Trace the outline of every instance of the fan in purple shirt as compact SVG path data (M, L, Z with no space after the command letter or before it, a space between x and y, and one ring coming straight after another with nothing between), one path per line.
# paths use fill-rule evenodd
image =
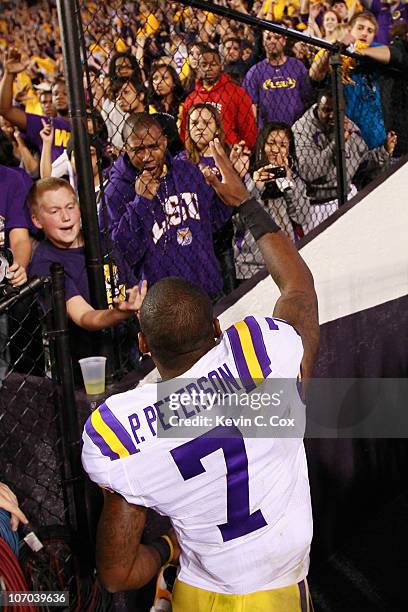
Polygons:
M25 204L27 193L32 180L23 170L7 167L0 163L0 249L9 248L13 255L14 262L9 266L7 274L8 284L17 287L25 283L27 279L26 271L31 255L31 243L28 229L30 225L29 216ZM9 366L9 346L8 315L4 314L0 316L0 388L1 388ZM0 160L6 162L3 158L4 147L0 154ZM2 276L6 271L0 261Z
M223 227L232 212L218 197L212 187L208 185L200 170L188 161L173 159L167 152L167 140L154 116L146 113L138 113L128 117L123 130L123 134L127 153L119 158L112 168L109 184L106 189L108 228L111 239L121 250L129 265L135 269L136 276L147 279L149 286L165 276L180 276L200 286L214 299L221 292L223 283L218 262L215 255L212 237L213 232Z
M9 168L0 164L0 248L10 247L14 257L14 262L9 270L11 274L10 281L12 285L22 285L27 279L25 269L28 265L31 254L31 243L29 238L30 218L25 204L28 191L32 182L29 176L22 170L18 168Z
M105 309L96 309L92 308L86 265L84 239L81 229L80 208L76 193L70 184L63 179L51 177L36 182L30 190L28 197L32 219L35 225L45 233L46 240L40 242L33 255L29 270L30 275L49 276L51 264L55 262L64 265L66 311L70 320L70 336L71 352L76 378L80 381L77 359L95 354L95 332L113 326L117 326L134 317L140 305L140 292L145 293L147 289L146 284L139 289L135 286L127 290L128 298L125 302L125 287L119 284L119 295L113 298L111 285L107 283L107 295L112 307ZM111 260L112 267L119 283L126 281L123 269L117 269ZM42 304L45 311L49 308L47 299L42 298Z
M378 31L376 35L375 42L382 44L389 44L390 40L390 35L389 33L390 27L396 23L408 23L408 6L405 1L393 0L386 2L379 0L361 0L362 4L375 15L378 23Z
M44 121L52 122L54 129L54 141L52 147L52 162L61 155L65 149L70 136L71 127L68 117L68 100L65 82L62 78L55 79L52 89L52 101L57 114L54 118L27 113L18 107L13 105L13 85L17 74L24 71L28 63L22 60L21 52L11 47L6 53L4 64L4 74L0 84L0 114L11 123L19 128L24 133L26 140L37 147L41 152L42 148L42 141L40 133L44 126Z
M243 82L243 87L250 95L254 104L259 128L270 122L283 122L290 126L303 114L311 99L311 89L307 69L301 61L285 55L284 50L286 37L266 30L263 34L263 42L267 58L253 66L247 73Z

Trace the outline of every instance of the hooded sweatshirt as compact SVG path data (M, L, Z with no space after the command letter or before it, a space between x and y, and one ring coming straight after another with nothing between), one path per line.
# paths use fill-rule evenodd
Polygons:
M116 161L111 171L109 183L106 189L106 219L100 214L100 222L103 228L106 221L110 238L122 252L128 264L134 268L137 278L146 278L150 286L163 277L172 276L182 277L198 285L214 298L221 290L223 283L218 262L215 255L212 238L213 232L221 228L231 216L232 208L226 206L206 182L201 172L190 161L174 160L170 155L166 156L166 172L160 179L160 185L156 196L151 200L135 194L135 183L138 172L125 154Z
M253 111L251 98L242 87L233 82L227 74L221 74L219 80L210 88L204 86L201 81L197 81L194 89L185 100L183 110L180 132L181 137L184 142L185 138L188 111L194 104L207 103L216 107L220 114L222 119L225 136L225 141L229 144L234 144L244 140L247 146L252 149L255 145L257 134L257 128Z
M307 184L307 191L312 203L321 203L328 202L337 198L337 175L335 153L335 139L333 131L329 133L317 117L317 104L314 104L292 127L295 139L298 171L300 175ZM349 120L353 129L350 137L345 143L345 151L347 178L348 185L350 190L352 181L359 167L364 164L367 169L381 166L390 160L390 156L383 146L370 150L363 138L358 127L353 122Z

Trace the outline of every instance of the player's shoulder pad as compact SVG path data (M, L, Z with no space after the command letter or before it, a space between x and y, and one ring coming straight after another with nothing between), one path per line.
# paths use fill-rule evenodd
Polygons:
M82 457L89 456L102 456L112 461L130 456L138 452L135 444L129 432L119 418L109 400L100 405L90 416L87 420L84 427Z
M287 321L273 317L266 317L250 315L229 327L226 331L238 371L241 377L248 377L248 372L254 380L274 376L295 377L299 371L299 367L303 352L303 347L300 335Z
M300 336L299 332L286 320L271 316L249 315L242 320L235 323L226 330L227 332L233 328L240 328L247 327L251 333L257 334L258 328L263 335L267 335L269 331L279 332L290 335L296 334L299 338Z

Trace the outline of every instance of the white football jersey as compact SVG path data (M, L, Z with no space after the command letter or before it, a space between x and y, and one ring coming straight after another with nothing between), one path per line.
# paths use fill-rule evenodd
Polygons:
M239 594L283 587L303 580L308 573L310 544L312 536L312 519L307 467L302 436L272 436L269 415L276 421L294 415L304 418L304 406L299 397L282 404L279 412L272 401L253 415L262 417L248 438L241 432L239 419L234 423L215 419L221 413L217 408L194 404L177 411L177 418L168 416L161 390L167 381L140 387L108 398L89 418L84 428L82 458L83 466L93 481L120 494L130 503L148 507L170 518L181 546L179 579L193 586L220 593ZM249 398L268 385L282 384L283 379L297 380L303 352L302 340L292 326L276 318L248 316L225 331L215 347L202 357L188 372L171 381L172 388L192 388L233 391L240 383ZM209 415L210 431L191 428L191 435L187 438L188 424ZM181 437L178 426L170 427L170 422L180 422L187 418ZM219 437L210 435L216 427Z

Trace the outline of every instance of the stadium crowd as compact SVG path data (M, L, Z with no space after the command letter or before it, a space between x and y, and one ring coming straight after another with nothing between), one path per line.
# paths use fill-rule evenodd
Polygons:
M79 0L85 50L83 79L87 108L86 121L101 245L105 258L107 308L96 310L92 305L78 195L78 161L75 157L58 17L54 0L0 1L0 290L22 286L34 275L48 275L53 261L64 264L66 305L71 328L71 354L77 383L81 382L77 359L94 354L99 331L114 327L128 368L137 365L136 340L139 329L143 353L150 353L164 381L190 371L200 360L209 380L219 359L220 370L234 368L245 382L248 361L266 378L276 372L303 383L311 372L318 345L317 303L312 277L293 245L339 208L331 69L328 52L285 36L174 3L151 0L140 2ZM157 396L156 385L147 401L142 393L108 400L95 410L85 426L83 460L90 478L106 489L98 546L98 577L110 592L143 586L169 561L177 561L180 551L191 560L173 601L178 610L210 609L209 599L201 608L196 601L215 593L222 608L232 610L230 591L239 609L283 609L282 600L309 610L306 578L312 523L306 464L300 437L275 446L271 438L247 443L233 438L230 445L179 446L172 455L183 482L168 463L169 451L164 440L160 456L141 452L137 445L156 441L151 419ZM408 151L407 106L408 30L406 1L354 0L221 0L217 3L280 24L360 53L361 62L343 56L345 108L344 136L348 195L349 199ZM225 332L221 343L219 323L213 328L212 305L266 265L281 293L271 318L248 317ZM210 478L204 488L195 462L222 448L230 472L240 475L225 525L212 526L216 512L224 512L225 496ZM163 516L182 516L177 537L171 532L148 546L139 546L146 518L145 506L157 508ZM16 337L10 331L11 314L0 314L0 388L11 369L9 350ZM11 511L11 529L27 521L12 491L0 482L0 509ZM250 470L252 503L257 486L265 508L250 513L248 464ZM139 472L154 491L150 500L138 492ZM210 572L220 530L224 545L216 570ZM254 345L254 355L244 354L245 325ZM236 539L255 534L236 555ZM133 411L146 400L144 424ZM198 525L211 524L197 546ZM263 546L258 545L258 530L268 527ZM44 312L51 307L45 292L40 301ZM123 466L131 458L131 486ZM262 476L254 487L254 464ZM271 557L278 540L287 544ZM279 518L284 511L289 518L284 526ZM106 438L106 422L115 434ZM133 439L127 434L128 420L132 425ZM36 313L23 312L24 322ZM183 485L191 484L190 499ZM203 538L210 554L203 554Z
M21 285L33 274L48 275L51 262L58 261L65 266L67 311L73 326L73 358L90 355L93 332L115 325L128 328L134 316L132 287L144 279L149 286L167 275L180 276L199 285L215 302L263 266L256 243L216 190L220 175L211 154L210 142L218 138L246 186L294 242L338 209L333 103L328 52L277 33L264 31L174 2L112 0L103 4L85 0L80 3L88 70L84 70L90 151L102 245L112 264L106 268L119 288L113 300L112 278L109 283L109 310L95 310L90 302L77 189L76 168L57 12L54 1L20 2L1 2L0 31L1 70L0 93L0 248L9 247L15 257L7 275L12 285ZM343 69L346 116L344 128L348 197L353 195L408 150L407 125L407 6L404 1L356 0L267 0L263 1L225 0L216 3L316 36L360 53L360 63L344 56ZM4 314L0 319L0 379L7 369L7 324ZM405 76L385 70L385 65L405 69Z

